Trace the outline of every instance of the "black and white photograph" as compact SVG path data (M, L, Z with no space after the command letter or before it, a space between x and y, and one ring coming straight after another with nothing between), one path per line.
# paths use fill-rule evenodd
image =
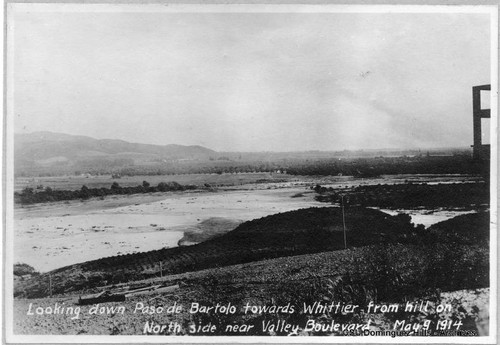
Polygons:
M192 343L277 342L306 343L445 343L492 344L497 343L497 257L498 5L299 4L156 3L5 2L4 227L4 326L7 343L188 342Z

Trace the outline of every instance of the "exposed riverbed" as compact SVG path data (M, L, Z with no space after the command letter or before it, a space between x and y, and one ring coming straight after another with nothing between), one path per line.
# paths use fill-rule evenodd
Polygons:
M311 207L332 207L330 203L318 202L313 198L317 195L310 187L315 185L310 178L278 183L255 183L211 191L198 191L109 196L103 199L95 198L83 201L77 200L20 207L16 207L14 221L14 262L27 263L42 272L77 263L109 256L154 250L169 247L175 247L187 232L203 232L203 227L209 224L211 231L217 231L217 221L227 231L243 222L273 214ZM335 188L350 188L357 185L398 184L407 182L420 183L475 182L473 177L453 176L401 175L381 178L359 179L351 177L336 177L318 178L318 183ZM472 211L442 209L394 210L380 209L389 214L408 213L415 224L430 225ZM183 244L192 244L189 239L184 238Z
M42 272L68 265L104 257L176 246L186 230L195 227L204 221L215 217L228 219L237 223L277 213L315 206L324 207L329 205L315 201L313 192L300 188L245 190L214 192L166 193L163 197L144 195L134 198L134 204L128 204L123 200L129 197L117 197L112 200L117 207L108 206L103 210L99 210L99 204L109 202L105 200L89 200L82 203L71 203L66 210L59 205L36 206L31 213L25 209L17 213L15 219L14 262L27 263ZM301 197L291 197L299 193Z

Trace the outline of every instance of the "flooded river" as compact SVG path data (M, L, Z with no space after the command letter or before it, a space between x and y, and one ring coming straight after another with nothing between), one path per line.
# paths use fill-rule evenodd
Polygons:
M72 264L114 255L153 250L168 247L175 247L184 234L183 229L188 229L196 226L205 220L217 217L241 222L258 218L273 214L314 206L320 207L331 206L314 200L314 193L303 188L289 188L285 189L241 190L212 193L203 192L183 193L173 193L150 202L147 195L134 199L135 204L107 208L103 210L93 207L92 203L100 204L101 200L89 200L82 204L78 213L78 204L73 204L65 210L53 205L41 206L33 209L34 215L26 210L19 212L15 219L14 262L24 262L43 272ZM119 198L114 202L120 206Z
M16 208L14 220L14 262L28 263L41 273L64 266L104 257L159 249L177 246L185 231L199 226L202 222L215 218L228 220L237 225L242 222L278 213L311 207L331 207L332 205L313 200L316 194L310 188L315 185L310 178L282 183L250 184L213 192L203 191L168 193L142 194L127 196L111 196L104 199L77 200ZM326 187L343 188L352 186L384 183L389 184L402 183L406 181L432 183L473 182L474 177L454 176L401 175L397 176L367 179L357 179L350 177L336 177L318 178L317 182ZM424 210L382 210L391 215L403 212L411 215L413 223L427 226L472 211Z

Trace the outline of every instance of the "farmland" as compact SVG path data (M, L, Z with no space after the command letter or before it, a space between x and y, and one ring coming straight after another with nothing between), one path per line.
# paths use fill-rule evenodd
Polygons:
M15 190L20 191L27 187L36 189L39 185L43 188L49 187L58 190L78 190L84 185L90 188L109 188L113 182L117 182L124 187L134 187L141 184L146 181L153 185L163 182L176 182L182 185L200 185L209 184L215 186L234 186L262 181L267 182L274 182L289 181L295 179L293 176L280 174L273 174L266 172L262 173L219 174L187 174L165 175L146 175L124 176L117 178L113 178L111 174L105 175L89 175L77 176L73 175L50 177L17 177L15 183Z
M313 184L318 183L333 186L347 185L352 186L383 183L427 182L437 183L442 182L470 182L482 180L482 178L477 176L464 174L428 174L422 175L406 174L383 175L367 178L354 178L350 176L327 175L323 176L295 175L284 173L259 172L256 173L196 174L150 175L123 176L117 179L109 175L95 175L77 176L73 175L52 177L16 177L14 187L14 191L20 191L27 187L40 190L49 187L56 190L79 190L84 185L89 188L109 188L113 182L117 182L124 187L135 187L145 181L153 185L163 182L176 182L182 185L190 185L203 186L208 183L212 187L255 188L262 188L263 184L278 185L282 182L285 186L290 184Z

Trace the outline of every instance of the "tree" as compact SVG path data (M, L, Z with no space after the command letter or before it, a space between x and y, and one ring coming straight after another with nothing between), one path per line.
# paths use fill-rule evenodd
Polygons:
M146 190L149 189L150 185L151 184L146 181L144 181L143 180L142 185Z
M29 195L33 194L34 190L33 188L27 187L24 189L23 190L23 194L28 195Z
M91 193L88 187L84 185L83 185L80 191L80 197L86 199L91 197Z
M160 182L157 187L157 188L160 192L164 192L168 190L167 188L168 188L167 184L164 182Z
M23 263L15 263L14 266L14 275L19 276L21 276L29 274L38 274L35 269L31 266L27 264Z

